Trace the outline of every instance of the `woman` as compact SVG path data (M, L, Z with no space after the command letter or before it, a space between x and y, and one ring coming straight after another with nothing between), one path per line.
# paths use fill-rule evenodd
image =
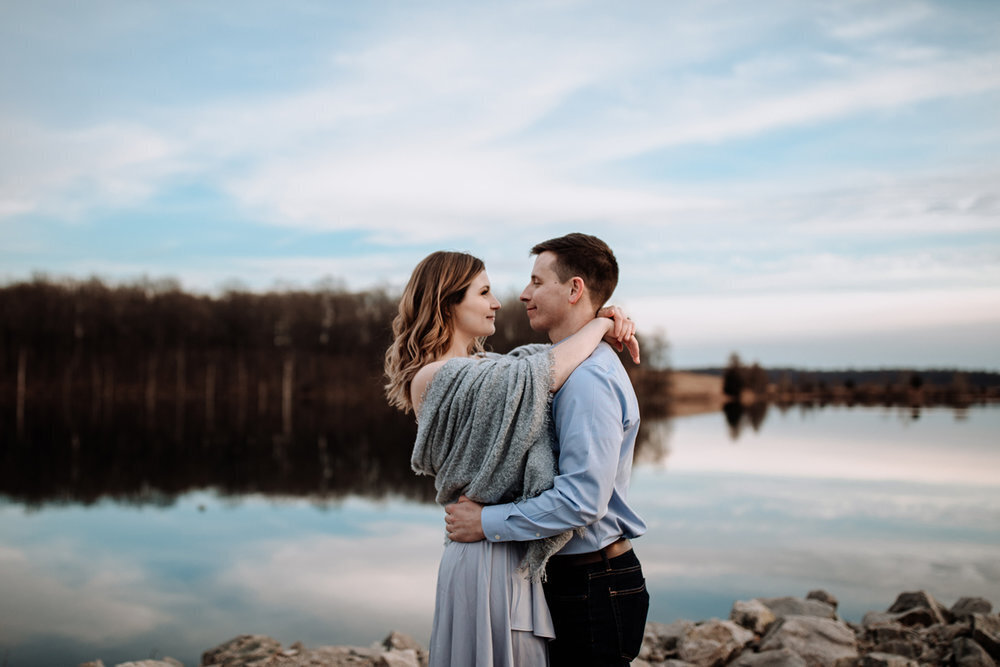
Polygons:
M527 345L505 355L483 353L483 339L495 332L495 315L501 304L492 293L482 260L463 253L433 252L416 267L403 294L393 326L394 340L386 355L387 394L390 404L418 416L418 432L411 463L417 473L434 475L438 502L445 505L464 495L483 504L528 498L550 487L556 470L548 415L550 397L603 339L634 347L634 325L615 309L601 310L612 317L598 317L558 345ZM541 584L546 560L570 538L569 533L527 543L446 543L439 570L430 652L430 665L474 665L481 666L548 665L547 643L554 635Z

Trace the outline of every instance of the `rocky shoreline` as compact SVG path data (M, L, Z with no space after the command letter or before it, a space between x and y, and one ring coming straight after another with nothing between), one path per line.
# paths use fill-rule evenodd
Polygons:
M996 667L1000 658L1000 617L990 601L977 597L962 597L949 608L924 591L901 593L887 610L867 612L860 624L846 622L837 615L838 600L825 591L810 591L804 598L786 597L735 601L728 620L714 619L698 622L682 620L669 624L648 622L641 654L632 664L637 667L912 667L948 665L958 667ZM307 648L298 643L286 648L272 638L261 635L241 635L203 653L201 667L426 667L428 651L411 638L393 631L383 642L370 647L330 646ZM122 663L115 667L183 667L179 661L169 658ZM100 660L79 667L105 667Z

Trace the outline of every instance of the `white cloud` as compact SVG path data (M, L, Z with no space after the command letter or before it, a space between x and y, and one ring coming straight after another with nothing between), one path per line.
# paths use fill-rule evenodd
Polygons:
M440 526L409 526L378 524L379 531L387 534L367 537L361 543L355 537L315 536L293 541L260 542L245 557L236 559L220 576L217 586L224 591L233 591L268 609L285 610L308 616L321 615L338 625L365 624L383 627L411 627L417 624L423 632L433 615L437 569L442 550L443 533ZM408 554L404 560L399 558L400 553Z
M715 295L684 295L627 299L625 305L643 330L664 329L674 347L712 343L739 345L765 340L790 341L866 332L913 331L945 325L956 327L986 323L1000 325L1000 287L975 289L926 289L902 291L854 291L834 292L812 291Z
M719 210L718 194L694 196L666 183L615 185L599 175L604 162L668 147L723 141L941 98L1000 89L994 54L936 59L909 65L851 57L844 66L824 69L815 53L773 52L741 59L723 38L737 34L742 44L811 19L801 8L780 21L704 15L696 6L605 16L593 6L517 6L455 15L447 12L389 14L363 41L331 52L329 78L296 92L198 102L188 109L165 109L127 125L111 123L71 132L21 123L8 147L12 169L0 206L10 214L46 207L76 214L93 207L119 207L139 203L156 193L168 175L180 172L226 191L248 216L273 224L325 230L364 229L378 243L413 243L490 230L500 221L514 230L552 222L602 219L625 225L651 226L682 211L696 214ZM896 26L923 17L928 10L916 4L862 20L869 28L844 28L837 17L833 29L866 36L877 26ZM684 67L720 58L733 63L715 76ZM600 27L609 18L616 30Z
M329 274L353 286L402 282L426 248L440 245L487 255L497 283L520 286L523 269L517 264L533 241L577 228L606 237L626 262L621 292L667 331L717 337L721 311L780 313L790 303L804 315L782 328L747 320L746 336L810 331L866 313L853 292L892 297L910 290L909 304L937 287L973 291L1000 285L995 254L1000 220L995 122L939 126L948 140L892 132L892 150L915 153L915 161L882 158L877 136L867 143L847 127L858 121L913 120L921 133L936 128L931 108L983 107L1000 92L996 45L978 38L977 16L937 3L770 3L768 12L734 3L639 4L610 10L597 3L513 3L456 12L449 6L360 11L357 30L309 47L309 62L291 64L296 83L246 92L224 90L173 95L171 106L128 104L129 117L110 103L90 122L74 119L72 128L20 111L16 99L2 107L10 132L0 139L0 219L45 219L42 236L4 231L7 268L52 262L77 273L179 275L185 284L208 290L233 277L264 288L281 279L306 286ZM156 208L178 182L198 185L228 217L312 233L355 232L369 256L364 261L284 254L260 246L223 262L193 255L143 261L110 258L98 247L71 251L59 245L59 224L88 224L109 210ZM704 164L685 175L684 155L708 146L723 155L730 145L761 167L736 176ZM768 143L795 143L801 132L815 142L797 163L768 168ZM150 4L100 33L114 55L125 27L150 23L158 10ZM822 131L829 122L859 147L855 156L836 151ZM973 295L973 307L938 309L959 324L983 304ZM163 17L177 31L190 17L183 12ZM210 12L201 18L222 28L228 19ZM795 289L799 296L759 297ZM720 298L675 297L715 292Z
M161 133L138 124L101 124L79 129L55 129L8 116L1 121L7 130L0 138L0 151L5 157L0 163L0 215L5 217L32 212L75 220L95 208L115 208L141 203L156 193L165 177L180 170L179 159L180 146Z
M123 639L151 629L169 619L154 604L143 603L153 594L145 589L147 577L133 567L121 562L97 564L92 562L93 569L83 581L67 582L36 566L37 558L20 550L0 546L0 587L4 592L4 608L8 613L0 621L0 636L7 642L19 642L42 628L48 633L84 641Z
M828 25L831 34L843 40L864 40L884 37L926 19L932 19L935 14L928 4L921 2L881 3L855 2L834 3L826 8L826 13L830 15Z

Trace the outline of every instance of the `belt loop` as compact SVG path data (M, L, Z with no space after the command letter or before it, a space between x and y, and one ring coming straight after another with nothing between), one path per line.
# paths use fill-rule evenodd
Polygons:
M602 548L600 551L601 558L606 572L610 572L612 568L611 568L608 556L607 555L606 550Z

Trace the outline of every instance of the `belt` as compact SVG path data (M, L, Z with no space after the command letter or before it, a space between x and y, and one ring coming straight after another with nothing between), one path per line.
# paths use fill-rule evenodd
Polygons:
M584 565L602 562L605 558L610 559L626 553L632 549L630 542L627 538L622 537L618 540L597 551L579 554L556 555L551 558L550 562L562 566L575 566Z

